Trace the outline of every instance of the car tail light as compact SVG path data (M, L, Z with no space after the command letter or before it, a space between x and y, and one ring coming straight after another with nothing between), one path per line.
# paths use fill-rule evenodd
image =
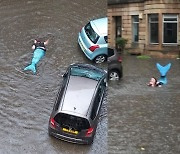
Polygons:
M122 62L122 59L119 55L118 60L120 62Z
M93 132L95 130L91 127L87 130L86 135L86 136L90 136Z
M53 128L57 127L56 126L54 118L51 118L50 121L51 127Z
M93 52L95 50L100 47L98 46L100 45L96 45L92 46L88 49Z

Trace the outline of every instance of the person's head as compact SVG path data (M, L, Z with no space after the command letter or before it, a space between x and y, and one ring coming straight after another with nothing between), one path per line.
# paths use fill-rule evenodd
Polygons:
M37 39L34 40L35 45L37 43L41 43L41 41Z
M42 47L40 46L44 47L44 42L42 42L38 39L35 39L34 42L33 46L32 44L32 49L35 50L37 46L40 47Z
M154 77L153 76L150 80L150 82L155 83L157 82L157 79Z
M41 42L40 40L36 39L34 41L35 44L39 44L44 43L44 45L47 45L49 41L49 40L44 41L46 42Z
M150 80L149 85L154 87L155 85L156 87L157 79L154 77L152 77Z

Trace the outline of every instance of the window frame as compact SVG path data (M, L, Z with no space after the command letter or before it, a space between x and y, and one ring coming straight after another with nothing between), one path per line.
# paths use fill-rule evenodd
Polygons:
M122 37L122 16L115 16L115 27L116 25L115 30L116 28L115 32L116 30L116 39L118 37Z
M132 42L135 43L139 43L139 15L134 15L130 16L132 17ZM134 36L135 36L134 33L134 25L137 24L137 26L138 30L137 28L138 34L138 39L136 42ZM138 21L134 21L135 17L137 17Z
M178 25L179 21L178 18L179 18L178 14L163 14L162 23L162 44L165 45L177 45L178 43L178 29L179 23ZM164 24L166 23L176 23L177 25L177 30L176 28L177 32L176 36L177 34L177 38L176 43L165 43L164 40L164 27L165 29ZM165 18L173 18L176 17L177 21L164 21Z
M159 34L160 36L159 31L159 14L148 14L148 25L149 29L148 27L149 35L149 44L158 45L159 43ZM156 24L157 22L157 28L158 34L157 38L158 36L157 41L158 42L151 42L151 24ZM156 16L157 16L158 20L156 21L152 21L150 20L152 16L153 17Z

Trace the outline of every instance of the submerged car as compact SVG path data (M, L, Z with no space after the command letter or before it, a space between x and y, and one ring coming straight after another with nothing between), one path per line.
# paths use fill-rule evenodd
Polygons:
M103 17L105 18L101 18L90 21L88 24L83 27L79 33L78 38L78 43L82 51L83 51L87 58L88 58L96 63L101 63L107 60L108 53L107 52L107 46L108 48L107 39L107 33L108 21L107 17Z
M123 74L122 59L121 57L115 48L113 48L109 47L108 50L108 79L111 80L120 80L122 78Z
M63 80L62 85L59 91L54 105L53 110L50 116L48 129L49 135L50 135L62 140L74 143L85 144L92 144L93 140L96 130L98 122L98 119L102 103L105 95L107 82L106 79L107 73L102 69L89 64L73 64L68 67L66 72L63 76Z

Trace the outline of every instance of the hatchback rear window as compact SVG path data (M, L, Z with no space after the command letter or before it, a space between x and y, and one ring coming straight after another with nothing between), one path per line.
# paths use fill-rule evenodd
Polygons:
M96 44L98 39L99 39L99 35L94 31L90 23L90 22L85 26L85 30L86 34L91 41L95 44Z
M58 113L55 117L54 119L61 127L68 128L68 129L71 128L75 130L81 131L82 130L87 129L91 126L90 125L87 119L71 115L62 113Z
M114 55L114 50L109 48L108 49L108 57L110 57Z

